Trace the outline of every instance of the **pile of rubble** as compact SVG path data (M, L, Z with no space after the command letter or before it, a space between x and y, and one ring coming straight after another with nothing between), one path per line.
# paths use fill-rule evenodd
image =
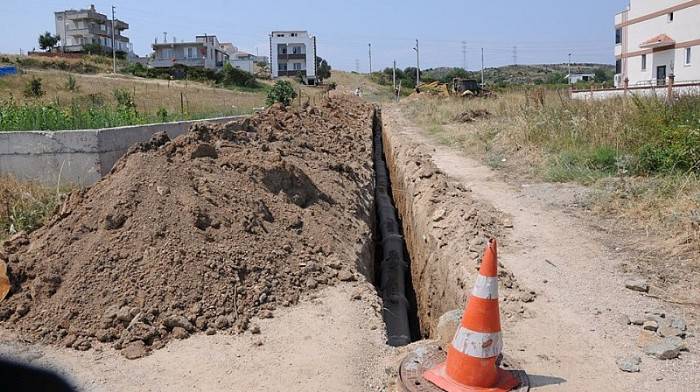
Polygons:
M277 307L295 304L303 293L340 281L356 280L364 270L358 261L370 257L373 174L371 159L373 106L348 98L333 98L316 107L296 111L275 106L246 120L220 126L196 125L188 133L170 141L166 134L156 135L150 142L134 147L104 179L89 189L73 192L48 225L30 235L20 233L4 243L0 258L7 266L11 288L8 297L0 302L0 326L14 331L21 339L87 350L96 345L109 344L135 359L175 338L184 338L199 331L211 334L227 330L235 332L260 330L250 324L252 317L272 318Z

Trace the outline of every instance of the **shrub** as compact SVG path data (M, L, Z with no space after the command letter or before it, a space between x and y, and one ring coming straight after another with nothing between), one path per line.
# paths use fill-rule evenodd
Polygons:
M43 96L45 93L43 89L42 82L42 78L32 77L32 79L25 84L24 95L29 98L37 98Z
M113 94L115 99L117 103L118 108L122 109L131 110L136 110L135 98L133 94L129 91L125 89L118 89L113 89Z
M226 63L224 66L222 71L221 82L225 87L233 86L246 87L253 88L258 86L258 83L253 75L245 71L235 68L230 63Z
M75 78L73 75L69 74L66 83L66 88L68 91L77 92L79 89Z
M168 110L163 107L160 107L157 112L157 114L156 114L160 122L167 122L168 120L169 115L167 111Z
M296 98L297 95L292 85L289 81L282 80L275 82L275 84L268 94L266 102L269 106L275 103L280 103L285 106L289 106L294 98Z

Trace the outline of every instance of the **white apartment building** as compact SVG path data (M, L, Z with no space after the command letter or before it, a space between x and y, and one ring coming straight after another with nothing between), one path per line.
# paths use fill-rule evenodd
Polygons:
M615 54L616 58L616 70L615 83L616 87L624 87L626 79L629 87L654 86L666 85L669 75L674 75L676 84L691 83L700 83L700 0L689 1L685 0L631 0L628 8L615 16L616 38Z
M107 51L111 51L113 46L112 41L112 20L105 15L97 12L94 5L91 5L89 9L72 10L67 10L55 12L55 20L56 32L61 38L60 48L65 52L83 52L83 45L94 44L98 44ZM115 20L114 27L114 39L115 43L114 48L118 51L128 53L132 53L132 47L127 37L123 35L123 31L128 29L129 25L125 22L120 20Z
M302 76L306 84L315 84L317 79L316 48L316 37L311 35L306 31L273 31L270 36L270 45L271 75L273 79L285 76Z
M196 36L195 42L172 42L154 43L152 47L154 51L154 57L150 64L151 67L158 68L166 68L178 65L193 67L212 69L219 69L223 67L225 63L229 61L229 55L222 44L220 44L216 36L210 35Z

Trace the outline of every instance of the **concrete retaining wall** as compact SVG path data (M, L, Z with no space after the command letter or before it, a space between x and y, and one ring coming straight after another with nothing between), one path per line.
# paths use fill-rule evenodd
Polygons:
M222 123L234 120L245 116L236 116L194 121L189 121L103 129L47 132L41 131L13 132L0 132L0 174L13 176L19 179L35 181L54 186L58 183L79 185L83 186L92 185L109 172L118 159L122 157L132 145L149 140L154 133L163 131L173 138L186 132L192 124L200 122Z
M587 91L574 91L570 94L573 99L584 100L601 100L627 96L654 97L665 100L668 93L668 87L633 87L635 88L621 89L607 89ZM677 96L690 95L700 95L700 84L692 84L688 85L673 85L673 94Z

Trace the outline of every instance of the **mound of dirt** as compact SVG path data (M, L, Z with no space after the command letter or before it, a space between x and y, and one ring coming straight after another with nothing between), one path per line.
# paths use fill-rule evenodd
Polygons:
M471 109L473 110L468 110L456 116L454 119L457 122L465 123L472 122L484 118L488 118L492 115L488 110L482 109Z
M246 331L251 317L270 318L277 307L296 303L302 293L342 280L354 280L363 269L362 259L371 263L371 220L373 188L371 154L373 106L348 98L337 98L306 110L294 111L276 106L245 120L219 126L195 125L188 133L170 141L166 134L157 135L149 142L134 147L116 165L110 174L91 188L72 193L50 224L29 236L20 234L5 242L0 258L6 261L12 291L0 305L0 326L15 330L22 339L87 350L99 342L112 344L128 357L137 357L173 338L183 338L198 331Z

